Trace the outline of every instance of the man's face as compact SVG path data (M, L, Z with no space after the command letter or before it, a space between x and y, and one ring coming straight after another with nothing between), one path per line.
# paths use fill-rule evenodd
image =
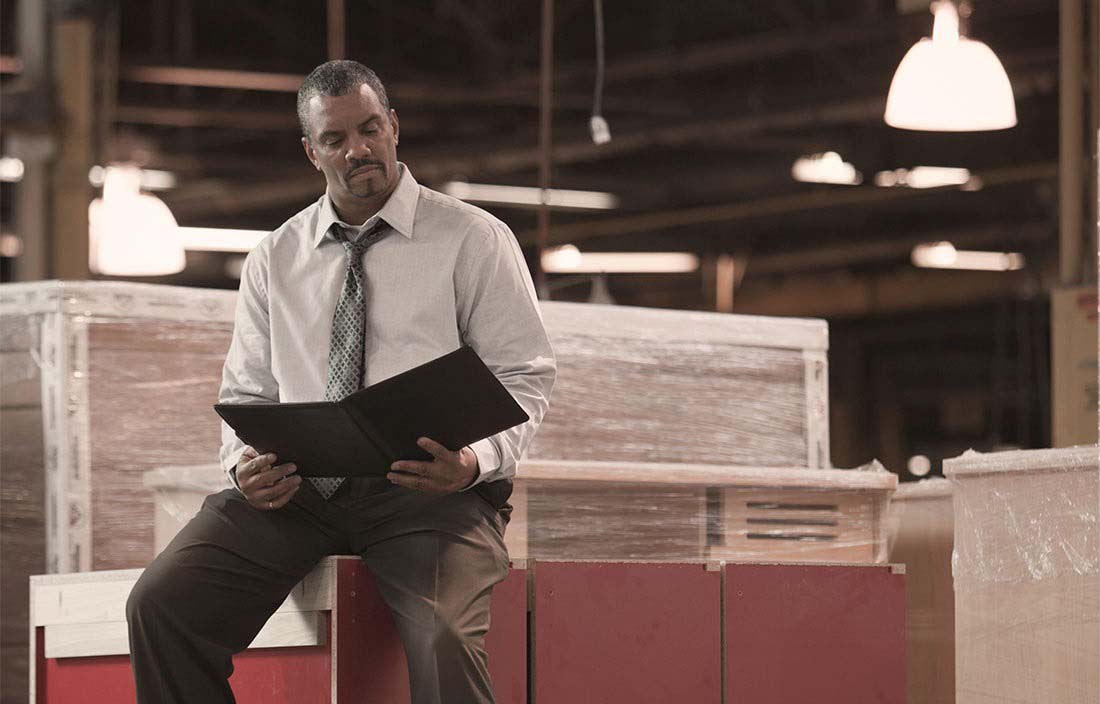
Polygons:
M399 177L396 153L399 133L396 113L392 110L386 112L374 91L364 83L357 90L341 96L314 96L308 104L310 138L302 140L307 155L316 168L324 173L330 195L339 207L354 208L373 198L381 202L370 204L378 208L396 185Z

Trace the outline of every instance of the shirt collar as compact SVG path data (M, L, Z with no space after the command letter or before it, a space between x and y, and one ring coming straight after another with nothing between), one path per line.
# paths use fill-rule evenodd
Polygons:
M319 246L324 240L331 225L337 222L351 229L357 229L363 226L372 227L379 219L383 220L399 233L407 238L412 240L415 215L419 194L419 187L407 166L403 162L398 162L400 177L396 188L379 211L364 223L355 225L343 222L338 216L327 192L321 197L319 214L314 235L314 247Z

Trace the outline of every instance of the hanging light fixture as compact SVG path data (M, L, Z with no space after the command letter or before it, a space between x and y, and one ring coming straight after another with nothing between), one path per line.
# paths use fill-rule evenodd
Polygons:
M567 244L543 252L541 259L542 270L548 273L577 274L584 273L689 273L699 270L699 259L696 254L685 252L581 252L575 245Z
M890 87L884 116L886 124L898 128L927 131L980 131L1006 129L1017 125L1015 106L1011 85L1000 61L986 44L959 36L959 12L953 1L941 0L930 5L935 17L932 38L923 38L909 50L897 68Z
M942 241L938 242L920 244L914 247L911 254L911 260L914 265L921 268L952 269L987 271L1012 271L1021 269L1027 264L1023 254L1014 252L957 250L951 242Z
M149 276L173 274L182 271L185 265L185 255L176 220L166 205L157 197L140 192L142 177L141 169L133 164L108 165L104 172L103 197L95 199L89 206L89 263L92 271L108 275L123 276Z
M859 185L862 181L862 175L851 163L845 162L837 152L830 151L823 153L799 157L792 166L791 173L794 179L801 182L846 185Z

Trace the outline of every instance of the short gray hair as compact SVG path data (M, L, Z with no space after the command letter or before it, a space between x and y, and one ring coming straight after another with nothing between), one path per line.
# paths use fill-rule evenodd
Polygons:
M378 97L384 110L388 115L390 107L385 88L381 80L373 70L358 62L350 60L332 60L318 66L307 76L297 93L297 113L303 136L310 139L310 129L308 117L308 106L311 99L316 96L340 96L348 94L364 84L368 85Z

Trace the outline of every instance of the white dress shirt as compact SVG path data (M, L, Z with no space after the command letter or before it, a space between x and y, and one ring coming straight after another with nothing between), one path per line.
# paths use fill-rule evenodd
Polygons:
M417 184L406 165L400 164L400 182L381 210L366 222L348 228L361 234L382 218L395 230L363 253L366 306L364 384L371 385L469 344L530 416L528 422L470 445L478 459L479 473L474 484L511 477L546 412L557 368L528 269L509 226L481 209ZM220 403L298 402L323 400L329 373L329 348L333 314L346 277L346 250L327 231L339 219L327 193L262 240L247 256L242 273L232 341L226 358L219 396ZM223 421L220 460L231 479L244 445Z

